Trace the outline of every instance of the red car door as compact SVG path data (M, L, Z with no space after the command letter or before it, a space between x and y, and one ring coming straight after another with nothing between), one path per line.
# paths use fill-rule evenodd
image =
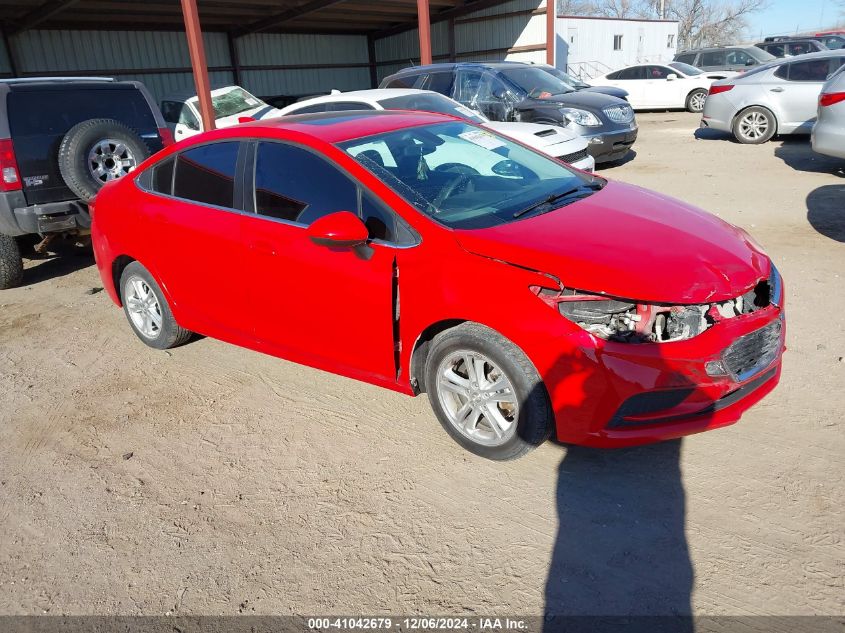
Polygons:
M152 231L147 247L154 255L149 260L155 274L173 302L174 314L183 326L194 331L226 340L240 340L251 335L249 325L245 324L240 308L246 300L246 291L243 284L244 266L247 250L242 234L243 212L236 209L235 196L241 190L236 184L237 163L240 144L237 140L202 145L189 149L156 166L153 173L152 188L155 193L150 194L144 206Z
M382 382L396 382L396 362L393 321L396 301L395 258L399 249L387 242L395 238L397 218L379 205L343 172L310 149L280 142L259 142L255 148L254 197L246 203L254 205L255 215L245 219L245 233L249 248L249 278L250 310L258 343L287 358L347 375ZM337 248L315 244L306 235L306 227L317 218L338 211L350 211L362 216L376 241L354 248Z

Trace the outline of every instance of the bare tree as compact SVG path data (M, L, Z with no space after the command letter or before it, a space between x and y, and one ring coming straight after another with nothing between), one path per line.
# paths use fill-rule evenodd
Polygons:
M679 46L687 48L733 43L741 39L748 25L748 20L751 15L767 7L769 0L732 0L728 1L712 0L670 0L667 9L667 16L679 22Z
M559 14L625 18L662 18L678 20L678 45L685 48L733 43L741 39L747 27L750 16L768 6L769 0L557 0ZM836 0L844 5L845 0Z

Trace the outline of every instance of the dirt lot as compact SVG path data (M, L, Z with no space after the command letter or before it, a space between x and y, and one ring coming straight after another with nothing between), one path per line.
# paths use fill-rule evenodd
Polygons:
M424 398L413 399L204 338L167 354L142 346L104 293L85 293L101 284L90 257L71 256L28 264L26 286L0 295L0 614L283 614L346 613L525 614L554 613L843 614L845 505L845 418L842 401L845 365L845 163L813 155L806 139L743 147L714 132L696 132L697 117L683 113L642 114L636 159L602 172L609 177L650 187L704 207L749 230L774 256L788 284L789 346L782 384L736 426L676 442L631 450L604 452L547 444L521 461L503 464L484 461L461 450L440 428Z

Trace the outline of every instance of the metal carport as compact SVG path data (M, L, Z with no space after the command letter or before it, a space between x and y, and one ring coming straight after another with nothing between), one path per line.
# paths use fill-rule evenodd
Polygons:
M211 71L229 71L235 82L240 83L242 74L258 67L241 64L238 52L239 39L258 34L302 34L322 38L321 45L332 46L332 36L362 36L366 38L366 61L334 66L368 68L370 85L376 86L378 65L404 61L405 57L388 61L376 61L377 42L417 30L420 63L431 63L433 59L458 60L456 25L473 26L488 22L494 29L497 20L508 17L526 22L536 15L545 14L545 42L530 45L476 48L479 54L501 54L545 50L546 60L553 61L554 1L541 8L538 0L383 0L376 2L361 0L164 0L153 1L119 0L15 0L0 4L0 15L8 64L7 76L25 76L39 73L23 69L19 59L26 51L24 46L13 47L9 41L37 29L41 32L182 31L186 32L191 68L145 68L141 71L169 73L190 70L201 103L204 127L213 128L210 100L209 65L206 58L206 37L211 33L226 34L229 66L212 66ZM445 26L446 50L437 56L432 56L432 25ZM98 69L72 68L55 74L89 74L89 70L102 74ZM296 64L261 65L262 69L296 69ZM127 74L138 69L118 68L108 74ZM319 69L330 65L313 63L298 66ZM495 10L503 4L512 7L506 14ZM106 45L100 54L107 56L109 51Z

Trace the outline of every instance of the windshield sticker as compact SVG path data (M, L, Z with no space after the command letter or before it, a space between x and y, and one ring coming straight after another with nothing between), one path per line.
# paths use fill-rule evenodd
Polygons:
M472 130L458 134L458 136L465 140L487 149L492 150L505 146L505 144L492 134L482 130Z
M259 103L257 99L249 97L248 97L244 99L246 103L251 106L255 106Z

